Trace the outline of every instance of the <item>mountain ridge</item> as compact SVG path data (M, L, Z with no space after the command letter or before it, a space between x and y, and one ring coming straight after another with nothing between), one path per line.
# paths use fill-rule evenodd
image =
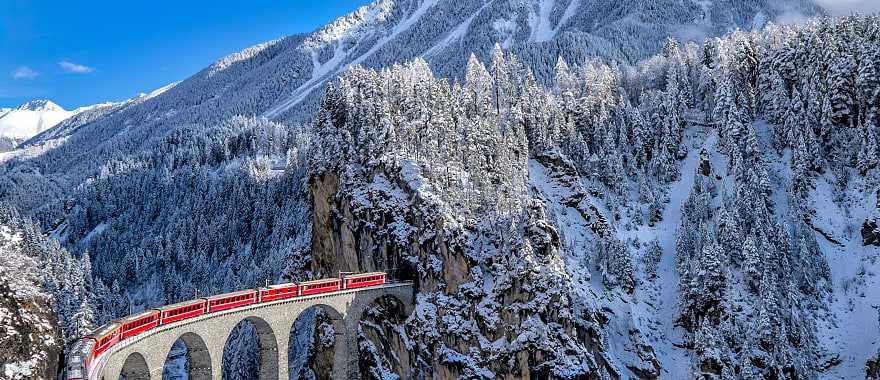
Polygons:
M37 99L26 102L17 108L17 110L34 111L46 111L63 112L67 112L64 109L50 100L44 99Z

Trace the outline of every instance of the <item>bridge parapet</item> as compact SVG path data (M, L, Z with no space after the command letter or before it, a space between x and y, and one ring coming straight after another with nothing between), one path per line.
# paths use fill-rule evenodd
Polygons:
M232 331L240 322L248 320L256 329L261 349L260 380L289 380L288 366L289 336L296 320L306 310L319 305L336 313L334 324L337 334L337 338L333 361L333 379L358 378L357 326L365 310L380 298L392 297L401 302L407 315L412 313L414 305L414 291L411 283L393 283L379 286L294 298L259 304L205 315L157 328L119 343L101 357L90 375L91 380L117 380L122 373L127 380L161 379L167 357L174 343L179 339L183 340L190 353L190 378L194 380L221 380L222 374L223 350Z

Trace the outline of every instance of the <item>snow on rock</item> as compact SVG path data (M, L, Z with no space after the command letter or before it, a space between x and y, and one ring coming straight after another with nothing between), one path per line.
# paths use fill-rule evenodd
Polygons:
M53 379L63 346L56 316L54 312L55 300L43 287L44 268L37 259L25 253L29 251L33 242L26 241L23 226L9 216L6 210L0 209L0 290L0 378L9 380L42 379Z

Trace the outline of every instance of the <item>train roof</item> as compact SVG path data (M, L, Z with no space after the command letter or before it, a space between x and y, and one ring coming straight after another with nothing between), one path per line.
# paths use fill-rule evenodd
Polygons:
M221 298L226 298L226 297L242 295L248 294L256 292L256 290L254 289L246 289L248 290L244 290L227 293L212 296L206 298L210 300Z
M93 331L90 337L95 338L101 338L111 333L119 327L121 323L115 322L110 322L106 324Z
M159 311L154 309L150 310L148 310L129 316L119 319L119 321L123 322L127 322L136 320L147 316L159 313Z
M189 306L205 302L205 298L199 298L197 299L179 302L174 304L164 306L159 309L163 311L174 309L181 307Z
M266 287L262 288L263 289L273 289L284 288L292 286L297 286L297 284L292 282L291 283L279 284L270 285Z
M387 275L386 272L368 272L366 273L346 274L342 277L348 278L349 277L362 277L378 275Z
M325 283L334 281L338 281L341 279L337 278L327 278L323 279L314 280L308 281L300 282L297 284L301 286L304 285L310 285L314 284Z

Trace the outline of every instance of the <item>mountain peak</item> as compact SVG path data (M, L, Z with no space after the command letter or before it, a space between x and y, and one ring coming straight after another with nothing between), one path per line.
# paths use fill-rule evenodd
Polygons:
M49 100L41 99L30 101L18 107L18 110L33 111L57 111L64 112L65 110L61 107L53 102Z

